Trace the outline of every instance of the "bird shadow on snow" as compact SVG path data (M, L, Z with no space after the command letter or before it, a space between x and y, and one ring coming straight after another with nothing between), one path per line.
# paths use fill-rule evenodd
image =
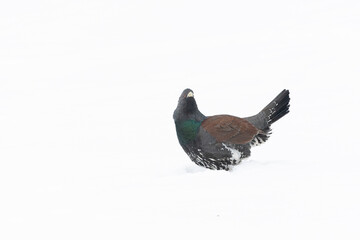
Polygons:
M191 166L189 165L184 168L185 172L188 173L198 173L207 171L209 169L207 169L203 167L198 166L194 164Z
M281 165L282 161L280 160L261 161L254 159L245 159L238 165L234 166L228 171L226 172L232 173L239 172L237 171L242 171L248 168L258 168L256 167L262 168L268 166ZM198 166L195 164L191 165L188 165L183 168L183 172L191 174L201 173L205 172L210 171L212 172L217 170L212 170L202 167ZM224 170L219 170L222 171L226 171Z

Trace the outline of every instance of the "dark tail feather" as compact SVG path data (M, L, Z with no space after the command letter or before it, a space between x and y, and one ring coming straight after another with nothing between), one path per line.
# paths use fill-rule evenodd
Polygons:
M289 112L289 107L290 107L289 103L290 99L289 94L289 90L284 90L261 111L256 115L251 117L245 118L245 119L251 123L256 127L259 129L263 130L265 133L269 133L271 124L272 124L281 118Z
M289 103L290 99L289 94L289 90L283 90L280 94L263 109L262 112L264 112L266 117L267 117L267 122L269 126L281 118L288 113L289 113L289 107L290 107Z

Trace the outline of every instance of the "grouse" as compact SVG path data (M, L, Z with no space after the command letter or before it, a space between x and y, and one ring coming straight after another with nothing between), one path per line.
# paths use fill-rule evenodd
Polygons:
M238 164L245 158L249 157L251 152L251 147L259 145L267 141L271 133L271 125L289 112L289 90L283 90L279 95L257 114L253 116L245 118L241 118L229 115L224 115L206 116L201 113L198 108L195 100L193 91L190 89L185 89L180 96L177 107L174 112L173 117L175 123L178 140L183 149L194 163L200 166L211 169L222 170L229 170L233 166Z

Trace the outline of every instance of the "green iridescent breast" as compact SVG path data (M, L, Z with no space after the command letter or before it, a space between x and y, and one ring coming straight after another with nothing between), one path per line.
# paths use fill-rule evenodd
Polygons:
M177 135L180 143L182 144L186 144L190 142L195 139L199 130L199 128L201 124L202 123L194 120L187 120L185 121L175 122L176 126Z

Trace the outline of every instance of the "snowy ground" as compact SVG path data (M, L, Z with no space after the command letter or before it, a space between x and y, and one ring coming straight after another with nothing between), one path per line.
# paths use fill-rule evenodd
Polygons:
M357 82L360 78L360 3L356 1L238 1L88 1L7 1L0 4L0 239L284 239L360 239L360 183L359 128L359 88ZM177 142L172 116L180 93L186 87L193 88L200 110L207 115L226 113L245 117L256 113L286 87L291 93L291 113L273 126L273 134L266 144L253 149L251 158L230 172L201 169L190 161Z

